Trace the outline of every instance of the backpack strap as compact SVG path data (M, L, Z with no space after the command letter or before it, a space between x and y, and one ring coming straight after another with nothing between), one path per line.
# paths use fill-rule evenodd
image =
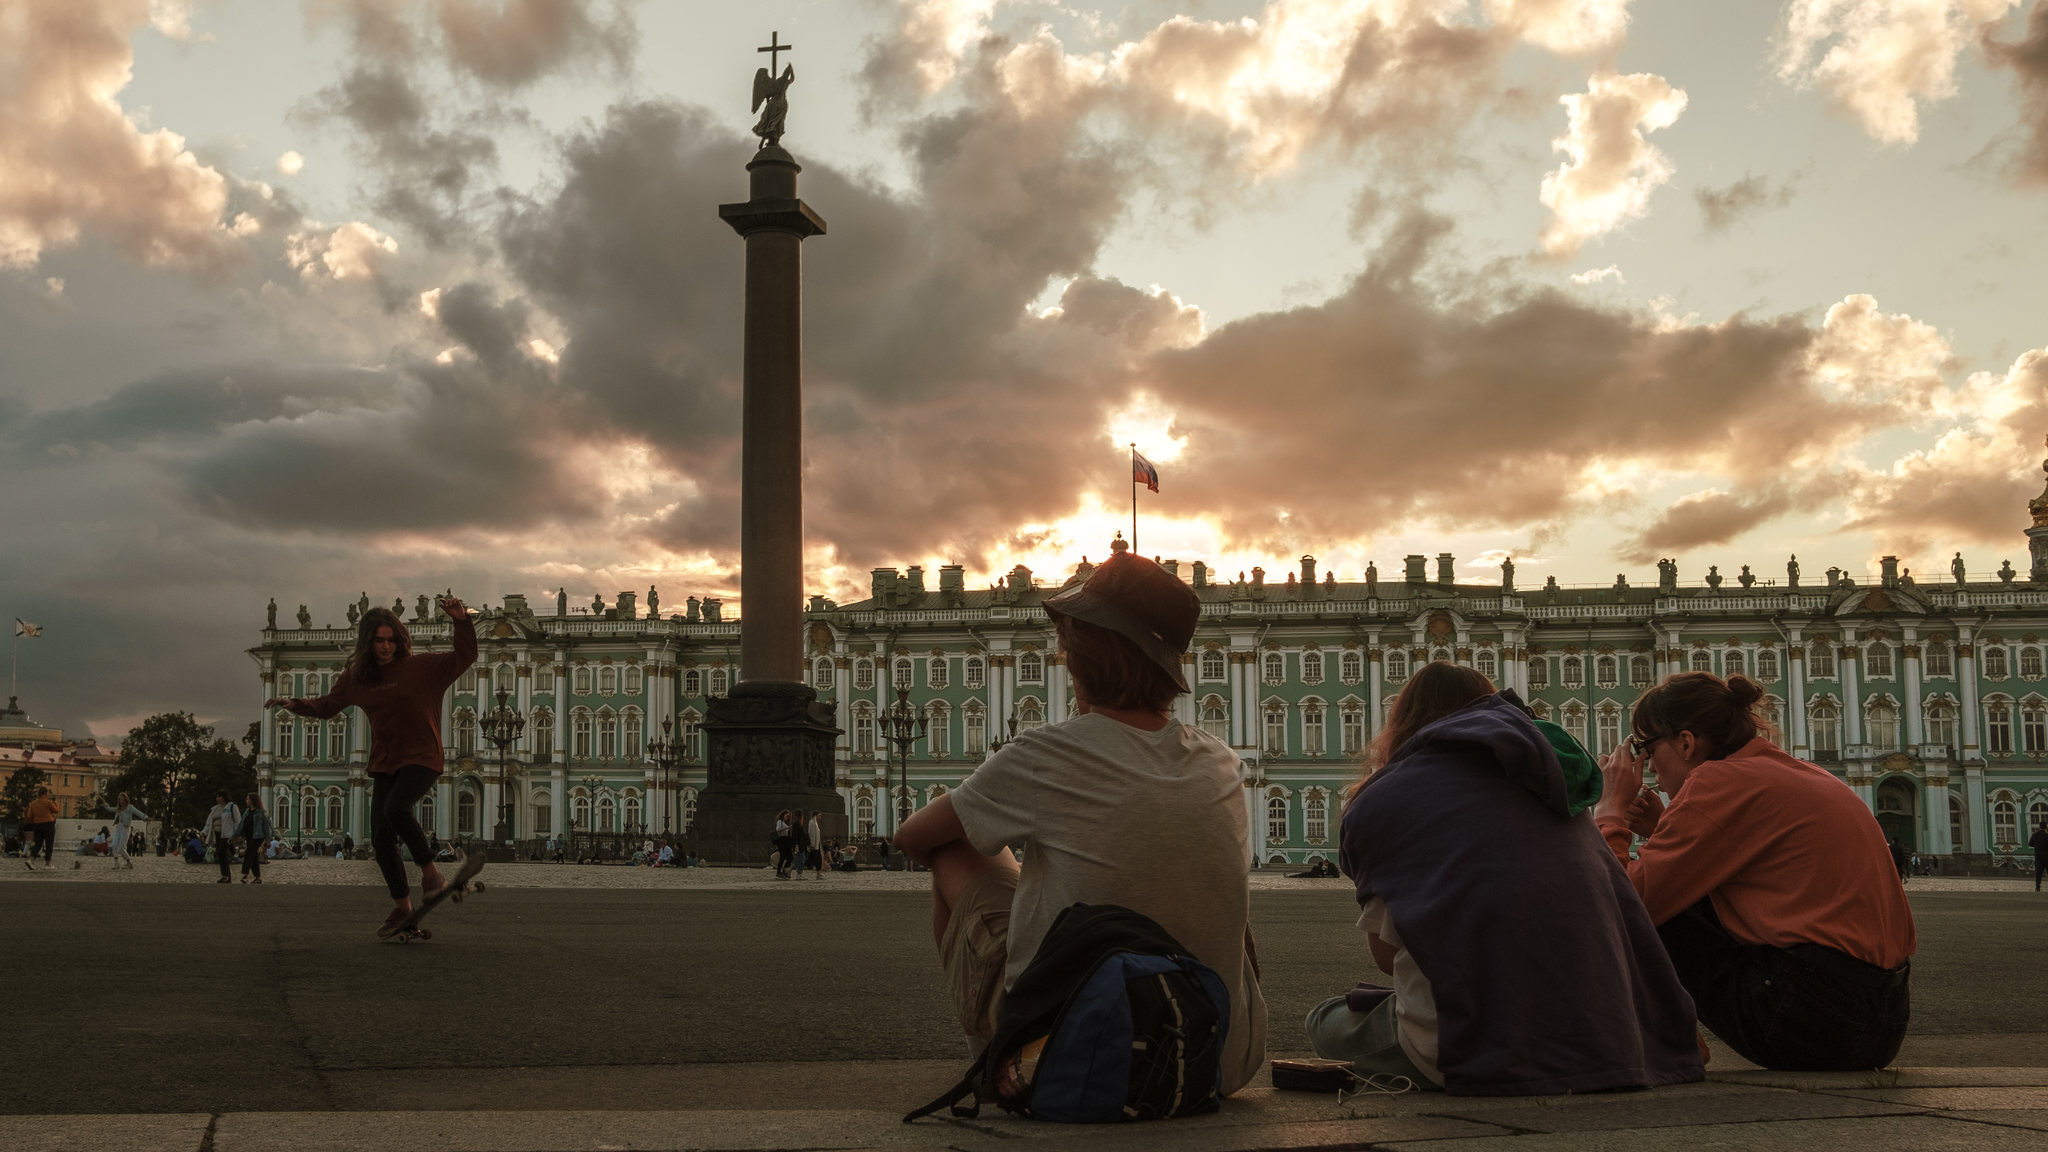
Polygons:
M910 1123L949 1107L953 1117L963 1119L972 1119L978 1117L980 1107L975 1083L981 1067L978 1061L960 1082L936 1099L906 1115L903 1119L903 1123ZM964 1098L969 1102L963 1107L959 1102Z

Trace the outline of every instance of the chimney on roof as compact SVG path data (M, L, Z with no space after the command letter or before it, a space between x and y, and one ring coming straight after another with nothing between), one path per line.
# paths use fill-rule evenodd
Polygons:
M964 592L964 567L956 564L940 566L939 573L939 588L942 599L947 605L957 607L963 602Z
M899 576L898 570L893 567L878 567L871 570L871 596L881 608L892 605Z
M1209 583L1209 571L1205 563L1201 561L1195 561L1192 567L1192 586L1198 588L1208 587Z
M1437 557L1438 583L1449 585L1455 583L1454 566L1454 559L1451 553L1439 553Z
M909 596L920 596L925 592L924 581L924 567L912 565L907 569L908 575L907 582Z
M1898 568L1899 564L1896 556L1886 556L1881 559L1882 583L1883 588L1892 589L1899 587Z
M1405 557L1405 578L1407 583L1414 584L1427 583L1427 558L1420 554L1411 554Z

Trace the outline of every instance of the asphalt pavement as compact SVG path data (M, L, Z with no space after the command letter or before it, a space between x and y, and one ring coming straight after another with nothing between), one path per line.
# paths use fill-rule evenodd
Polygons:
M928 900L915 893L786 889L772 893L501 888L435 912L433 941L399 946L372 938L387 905L373 888L308 886L39 884L26 879L0 885L10 1006L0 1045L0 1114L315 1112L319 1110L766 1107L874 1107L950 1083L967 1056L948 1015L931 941ZM1915 893L1921 948L1915 967L1914 1033L1899 1064L2048 1066L2048 984L2038 977L2048 926L2048 898L2026 893ZM1255 893L1253 905L1275 1051L1299 1050L1299 1021L1313 1004L1366 974L1347 889Z

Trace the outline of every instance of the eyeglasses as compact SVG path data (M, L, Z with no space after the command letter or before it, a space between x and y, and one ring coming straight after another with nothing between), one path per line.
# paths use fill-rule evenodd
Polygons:
M1648 759L1652 746L1665 737L1655 736L1647 738L1632 736L1629 740L1634 756L1639 759Z

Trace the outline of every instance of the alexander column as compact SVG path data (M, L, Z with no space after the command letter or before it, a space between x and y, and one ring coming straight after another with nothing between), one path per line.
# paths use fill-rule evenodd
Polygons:
M838 730L830 705L819 703L803 675L803 516L801 244L805 238L826 233L825 222L796 196L800 166L781 146L794 67L775 72L779 54L789 48L771 36L771 66L757 70L752 91L760 145L749 163L750 200L719 206L719 213L746 243L741 524L742 678L726 698L709 701L707 787L700 798L696 826L700 852L710 861L763 859L778 810L799 808L820 814L824 835L846 837L845 802L834 788L833 750Z

